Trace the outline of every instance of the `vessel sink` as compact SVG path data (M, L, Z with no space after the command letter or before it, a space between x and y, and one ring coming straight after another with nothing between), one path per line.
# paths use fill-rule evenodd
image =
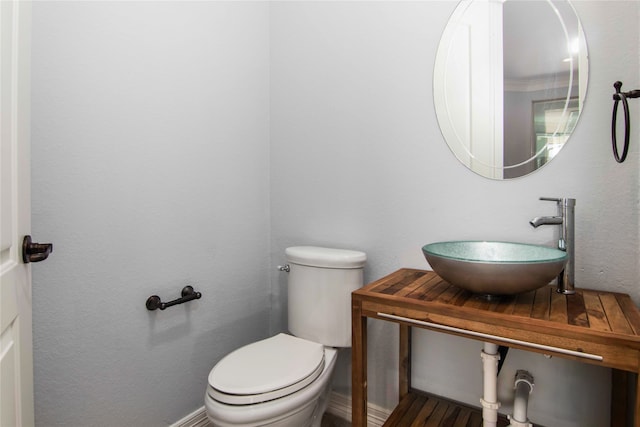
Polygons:
M474 293L491 296L512 295L528 292L549 284L563 269L567 260L566 252L556 249L539 245L493 241L450 241L427 244L422 249L425 257L435 272L447 282Z

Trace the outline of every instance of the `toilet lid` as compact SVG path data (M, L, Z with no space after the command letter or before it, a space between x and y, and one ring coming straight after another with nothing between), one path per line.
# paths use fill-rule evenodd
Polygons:
M218 362L211 372L208 379L213 398L225 403L236 404L245 404L256 403L281 397L293 393L314 381L322 372L324 365L324 350L323 345L285 334L280 334L273 337L250 344L231 353Z

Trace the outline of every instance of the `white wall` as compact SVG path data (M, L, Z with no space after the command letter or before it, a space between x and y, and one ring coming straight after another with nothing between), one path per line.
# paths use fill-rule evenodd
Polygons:
M36 420L39 426L168 425L201 405L208 371L228 350L286 328L286 277L272 268L282 261L286 245L316 244L365 250L369 256L365 280L374 280L401 267L427 267L419 248L427 242L446 239L488 238L551 243L553 228L532 229L527 223L533 216L555 213L554 206L537 200L539 196L577 197L577 286L628 292L638 303L638 146L640 127L635 126L630 158L621 166L612 159L609 140L612 82L622 80L628 88L639 87L639 2L575 2L587 35L591 59L588 101L574 137L554 161L532 176L505 182L488 181L467 170L456 161L439 133L432 102L432 70L439 37L456 2L405 2L35 2L34 7L33 111L33 237L54 242L54 253L48 262L34 266ZM502 373L508 384L515 368L530 369L537 381L530 417L538 423L556 426L605 426L608 412L608 370L513 351ZM480 376L479 343L422 332L415 337L414 385L477 404ZM382 322L371 322L369 394L373 402L390 408L395 403L397 370L396 329ZM201 300L159 312L147 312L143 302L153 293L172 300L188 282L204 294ZM343 354L336 379L338 391L349 392L349 354Z
M427 268L419 248L425 243L447 239L501 239L553 244L553 227L534 229L527 223L533 216L555 214L555 205L537 200L539 196L576 197L576 286L626 292L640 303L638 255L638 156L639 126L635 126L631 152L626 163L618 165L611 154L610 134L613 82L621 79L629 89L640 86L638 47L639 2L574 2L585 29L590 51L590 81L583 115L572 139L554 161L533 175L504 182L491 181L473 174L458 163L441 138L432 102L432 70L439 37L456 2L278 2L271 5L271 161L272 253L277 254L290 244L311 243L364 250L370 256L365 277L371 281L402 267ZM503 372L503 398L508 400L515 369L529 369L537 380L531 402L531 420L544 425L594 427L608 424L609 371L597 367L513 351L508 357ZM425 333L416 334L413 380L417 387L478 405L480 387L480 343ZM395 328L377 320L370 323L369 397L373 402L390 408L396 400L397 357ZM349 358L342 358L337 381L339 390L349 392ZM274 279L274 290L282 292L283 284ZM632 105L638 118L639 105Z
M36 424L40 426L158 426L171 424L203 404L207 375L214 363L233 349L269 334L270 303L266 269L269 263L268 86L268 4L238 2L35 2L33 29L33 238L54 242L54 252L47 262L33 266ZM164 300L174 300L188 283L204 294L200 300L152 313L145 308L146 298L156 293Z

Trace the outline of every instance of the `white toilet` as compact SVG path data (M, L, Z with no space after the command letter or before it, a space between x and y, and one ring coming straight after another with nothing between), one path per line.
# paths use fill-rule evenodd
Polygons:
M216 364L209 374L207 391L205 395L205 407L209 420L217 427L238 426L319 427L330 390L332 373L336 362L338 347L351 347L351 292L363 286L363 269L367 254L357 251L301 246L285 249L289 267L288 290L288 322L291 335L282 334L247 345L229 354Z

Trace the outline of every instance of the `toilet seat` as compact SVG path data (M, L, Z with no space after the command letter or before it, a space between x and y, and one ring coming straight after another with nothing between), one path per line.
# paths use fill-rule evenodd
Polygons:
M269 401L294 393L308 386L322 373L324 366L324 349L323 345L285 334L280 334L273 337L247 345L229 354L216 365L209 374L209 393L214 400L233 405L246 405Z

